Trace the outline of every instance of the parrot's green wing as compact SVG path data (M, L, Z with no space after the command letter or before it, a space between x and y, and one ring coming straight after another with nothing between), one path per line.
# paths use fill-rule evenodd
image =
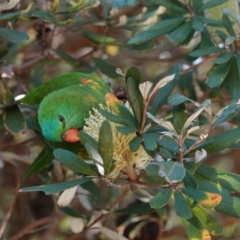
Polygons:
M76 73L68 73L70 74L66 74L56 77L53 78L47 82L35 88L28 93L26 95L21 101L23 103L29 105L38 105L42 100L42 99L50 93L57 90L67 87L71 85L88 86L91 88L96 89L96 91L101 91L103 95L110 91L108 86L101 78L94 74Z

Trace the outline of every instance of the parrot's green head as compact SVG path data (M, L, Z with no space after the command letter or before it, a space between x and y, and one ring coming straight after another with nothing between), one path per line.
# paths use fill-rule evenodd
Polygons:
M38 114L38 119L42 132L43 136L47 139L51 141L58 142L62 141L73 142L79 141L78 132L83 126L84 122L84 118L87 114L85 110L81 105L79 96L75 94L71 91L67 89L62 89L51 93L44 98L39 107Z

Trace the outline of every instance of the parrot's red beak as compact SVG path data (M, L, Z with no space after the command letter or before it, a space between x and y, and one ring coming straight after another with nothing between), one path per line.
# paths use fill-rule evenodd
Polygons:
M76 128L72 128L68 130L63 133L62 138L64 141L69 142L76 142L80 141L80 139L78 135L78 131L80 131Z

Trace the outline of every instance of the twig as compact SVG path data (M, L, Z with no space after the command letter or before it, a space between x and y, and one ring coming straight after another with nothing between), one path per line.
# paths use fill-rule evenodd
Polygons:
M8 210L7 214L6 214L2 224L0 228L0 239L1 239L7 225L12 213L16 203L17 199L17 195L20 188L20 179L19 174L17 166L15 169L16 171L16 175L17 179L15 191L15 196Z
M78 234L74 235L71 237L66 240L76 240L78 239L87 231L98 222L104 220L104 218L109 214L105 214L103 212L99 217L95 219L92 223L84 228L83 231ZM121 195L109 206L109 211L113 210L118 203L119 205L119 202L121 202L129 190L127 189L125 189Z
M64 215L58 213L44 218L38 219L40 220L35 221L31 224L30 224L21 230L15 235L9 239L7 240L18 240L22 237L27 234L33 229L39 226L53 221L54 220L58 219L61 215L62 216Z

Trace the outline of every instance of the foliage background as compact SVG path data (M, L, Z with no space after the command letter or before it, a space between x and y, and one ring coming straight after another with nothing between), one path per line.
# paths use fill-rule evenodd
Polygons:
M110 83L112 89L124 99L126 98L125 90L117 88L124 85L124 78L116 72L116 68L120 68L124 74L130 66L135 65L139 67L144 80L158 81L175 63L180 63L182 67L182 76L174 92L180 92L199 103L210 97L216 111L227 104L235 96L228 87L211 89L206 83L207 75L213 65L212 61L217 55L211 55L194 62L197 57L188 55L195 47L206 48L213 45L205 27L199 34L200 24L185 33L182 29L178 39L165 36L168 31L159 34L159 27L142 35L138 39L149 38L143 42L135 41L133 36L144 31L161 20L182 17L185 13L176 12L163 1L154 0L150 1L103 1L98 2L90 1L53 1L41 0L31 1L23 0L13 8L3 11L0 16L0 27L2 67L2 77L15 97L26 93L30 90L53 77L69 72L94 72ZM21 187L67 180L67 172L59 163L55 162L44 168L39 175L35 173L21 183L21 178L29 166L36 158L43 148L43 143L32 129L36 127L32 110L28 112L22 105L21 109L27 117L27 128L18 134L12 135L4 127L3 121L0 121L1 136L0 141L0 185L0 218L2 223L0 232L3 239L67 239L74 235L70 228L70 218L58 211L56 204L57 196L46 195L41 192L17 193ZM153 213L139 219L133 224L127 220L129 215L117 214L105 219L104 226L111 228L115 224L122 224L125 236L132 239L187 239L184 230L176 215L171 202L161 212ZM228 149L208 156L204 163L232 172L240 173L239 149ZM215 217L224 225L225 231L223 235L212 239L239 239L239 220L234 218L215 213ZM232 124L238 125L240 119L236 116L234 121L225 123L214 129L210 134L214 135L232 128ZM121 202L121 207L135 206L142 199L130 193L127 198ZM172 111L172 106L166 103L159 112L159 116L166 116ZM76 197L72 204L74 208L82 209L87 206L81 206ZM10 123L21 127L24 123L15 117L15 122ZM13 36L2 29L13 29L18 31ZM92 239L93 230L81 239ZM108 239L103 235L96 233L98 239ZM100 188L100 194L106 194L106 188ZM95 211L100 210L98 206L93 204ZM141 219L144 224L140 226L137 221ZM189 1L180 1L187 6ZM168 1L175 5L178 1ZM239 90L239 83L234 87ZM234 79L232 74L228 79ZM224 77L220 75L221 83ZM193 106L189 104L189 110ZM18 127L13 131L19 131Z

